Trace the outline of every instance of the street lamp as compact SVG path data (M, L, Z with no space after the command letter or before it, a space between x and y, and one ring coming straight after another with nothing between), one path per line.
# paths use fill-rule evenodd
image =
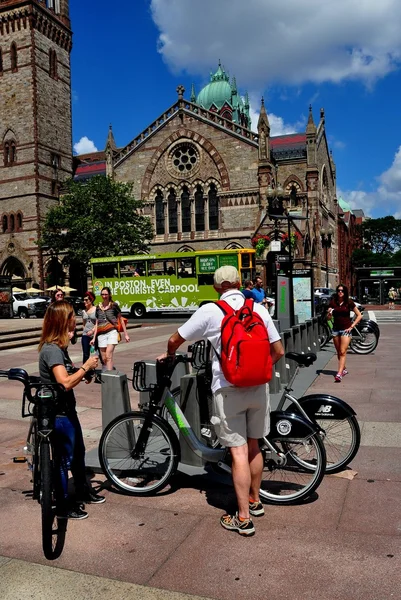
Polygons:
M327 229L321 228L321 240L322 246L325 250L326 277L326 288L330 287L329 286L329 282L328 259L328 251L330 247L331 249L332 243L332 239L334 232L331 226Z
M267 189L268 213L270 219L278 221L283 219L287 220L288 236L289 268L288 267L289 287L289 300L290 298L289 306L290 310L289 314L290 318L290 326L293 326L295 321L294 308L293 279L293 274L291 232L291 223L292 217L286 213L283 204L285 193L281 185L278 183L276 188L272 188L270 184Z

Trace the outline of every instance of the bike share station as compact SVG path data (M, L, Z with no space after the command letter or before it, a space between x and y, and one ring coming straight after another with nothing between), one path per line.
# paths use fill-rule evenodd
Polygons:
M277 319L274 323L281 336L285 352L318 353L320 349L319 338L319 326L317 317L313 316L313 284L310 271L294 271L294 285L296 296L294 304L295 324L291 327L289 278L278 276L278 286ZM180 407L198 439L208 443L212 426L209 421L211 396L203 386L202 372L191 369L190 363L178 363L172 377L171 390L180 389L175 394ZM128 385L130 385L126 374L115 371L98 372L97 376L101 383L102 413L102 430L116 417L131 410L131 406ZM273 375L269 385L271 409L275 410L280 399L282 387L289 382L297 367L296 363L283 357L273 368ZM179 436L181 455L179 471L190 474L210 474L209 470L205 471L203 459L194 453L188 445L180 431ZM301 375L294 388L301 388L301 396L316 377L316 369L301 369ZM102 472L98 457L98 449L96 448L86 453L86 465L96 472ZM156 383L156 361L148 360L146 364L146 383ZM149 400L149 392L139 392L139 409L145 408ZM332 352L326 353L315 363L318 368L323 367L332 356ZM225 478L231 480L226 474L218 474L220 482ZM199 397L204 397L203 407ZM172 427L178 432L174 422Z

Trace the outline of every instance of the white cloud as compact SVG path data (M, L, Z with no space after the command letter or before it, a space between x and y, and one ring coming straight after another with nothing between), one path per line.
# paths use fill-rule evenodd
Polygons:
M99 151L98 150L93 141L88 138L87 136L84 136L80 138L79 142L75 143L74 146L74 152L79 155L80 154L85 154L95 152Z
M285 123L283 118L272 113L268 113L268 117L271 130L270 131L270 136L276 136L289 134L304 131L306 127L306 118L303 116L294 124ZM256 94L250 94L250 110L251 124L252 131L257 131L257 126L260 112L253 107L257 105Z
M366 192L361 190L353 191L347 191L337 190L337 196L342 198L350 204L351 208L362 208L367 216L374 216L375 212L388 215L393 215L397 218L401 218L401 145L395 155L391 167L380 175L379 179L379 184L376 190L372 192Z
M159 30L159 50L169 67L175 72L186 71L203 74L210 68L214 68L219 58L228 66L239 82L254 89L267 83L282 82L289 84L301 84L308 81L337 83L346 80L360 80L369 85L398 67L401 59L401 2L397 0L342 0L327 3L320 0L287 0L281 3L270 0L205 0L198 2L186 0L150 0L153 19Z

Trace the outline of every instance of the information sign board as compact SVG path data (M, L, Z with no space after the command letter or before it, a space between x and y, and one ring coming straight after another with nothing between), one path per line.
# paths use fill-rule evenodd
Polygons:
M217 255L213 255L211 256L200 256L199 259L199 272L202 273L214 273L218 267L217 259Z

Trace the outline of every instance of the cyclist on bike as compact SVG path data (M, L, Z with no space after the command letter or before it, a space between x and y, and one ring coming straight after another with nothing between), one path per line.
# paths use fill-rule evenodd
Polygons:
M337 286L336 291L329 304L328 311L328 319L333 319L333 328L332 333L334 345L337 353L338 361L338 371L335 377L335 382L341 382L343 377L349 373L346 367L346 354L351 341L352 334L352 330L362 318L362 314L356 306L353 300L349 299L348 288L341 284ZM350 314L351 310L356 314L356 320L352 322Z
M56 473L59 477L58 486L58 493L60 504L57 508L59 512L58 516L73 519L86 519L88 515L80 506L80 502L91 503L103 503L105 498L96 494L87 483L85 471L85 450L81 428L76 410L76 403L73 388L81 382L88 371L94 370L98 363L98 356L91 356L80 368L75 368L68 354L67 348L70 341L71 333L75 330L76 324L73 308L68 302L63 300L50 304L45 314L39 348L39 370L41 379L43 383L53 384L58 383L64 387L65 391L57 390L57 398L56 415L52 441L55 452ZM76 496L76 503L71 503L68 496L68 470L71 470L74 480Z
M220 443L230 449L232 460L232 474L238 505L238 512L234 515L224 514L220 522L224 528L235 531L244 536L254 535L255 531L251 516L258 517L264 515L264 508L259 497L263 468L263 457L260 450L258 440L269 432L269 389L267 384L249 387L234 387L225 379L216 351L221 356L221 326L224 315L220 308L214 303L208 303L198 309L187 322L183 325L169 339L167 353L157 358L163 360L174 355L176 351L185 341L205 339L210 341L214 349L212 361L213 423ZM241 309L245 301L245 297L240 291L240 277L236 267L225 266L217 269L214 275L214 287L220 295L220 299L225 301L235 310ZM262 318L268 333L272 362L276 363L284 354L280 336L276 329L268 312L262 305L255 303L253 310Z

